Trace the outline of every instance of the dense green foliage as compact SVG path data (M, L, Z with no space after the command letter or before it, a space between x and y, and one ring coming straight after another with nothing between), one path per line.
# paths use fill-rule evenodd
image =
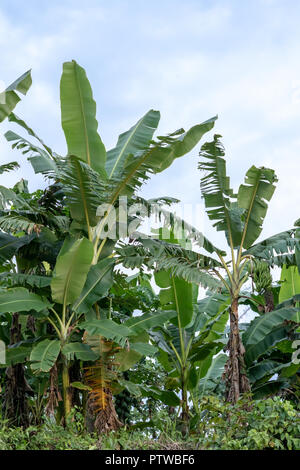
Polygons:
M152 175L166 170L175 160L188 154L215 125L216 117L197 125L185 132L182 128L165 136L153 137L159 122L159 112L151 110L127 131L120 135L116 147L107 152L97 130L96 107L85 71L75 61L64 64L60 90L62 125L68 149L67 157L57 155L13 110L19 99L17 92L26 94L31 84L30 72L9 87L7 105L0 107L1 121L5 118L28 133L34 144L10 130L5 137L29 159L35 172L45 175L46 189L30 193L28 181L22 180L11 188L0 186L0 339L5 347L5 360L0 366L0 405L4 423L0 435L0 448L52 449L135 448L156 448L176 442L180 448L253 449L293 449L299 447L299 425L300 373L295 349L300 339L300 232L298 220L292 229L257 243L277 179L272 169L250 167L237 192L232 189L226 171L225 151L217 135L200 150L201 190L208 216L218 231L223 231L230 251L229 257L202 234L174 214L171 206L179 201L168 196L145 201L137 192ZM144 219L153 215L160 221L160 228L146 235L138 231ZM0 174L19 168L16 161L0 166ZM282 269L280 282L273 281L272 268L276 265ZM252 313L250 322L239 321L246 311ZM199 286L205 289L205 295L199 299Z
M299 449L300 443L300 425L296 408L291 402L277 398L257 401L251 404L251 408L247 410L244 403L233 407L221 401L215 397L204 397L201 407L203 411L201 417L188 438L183 439L166 410L154 411L153 424L143 430L132 430L128 428L99 437L83 432L83 417L78 413L73 413L66 429L48 421L40 427L32 426L25 430L21 428L11 428L3 423L0 428L0 450L138 450L156 449L173 450L195 449L202 450L292 450Z

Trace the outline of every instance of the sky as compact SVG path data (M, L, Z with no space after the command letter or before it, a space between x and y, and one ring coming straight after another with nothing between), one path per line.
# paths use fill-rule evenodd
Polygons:
M293 0L154 0L92 0L38 1L0 0L0 83L8 85L28 69L32 68L33 84L28 94L16 108L16 114L22 117L57 153L66 154L66 147L60 123L59 84L63 62L74 59L86 69L96 99L100 134L108 150L115 145L118 135L129 128L150 109L160 109L161 119L158 135L171 132L181 127L187 129L216 115L220 116L215 127L189 155L177 160L168 170L152 178L142 191L144 197L173 196L194 207L194 213L187 218L220 246L226 246L221 233L215 234L204 214L200 191L200 174L197 168L200 146L215 133L222 134L226 152L227 166L232 185L236 190L251 165L273 167L279 179L266 219L261 239L292 227L295 220L300 217L299 165L300 143L300 69L299 52L300 30L300 3ZM44 184L40 177L35 175L22 155L10 149L2 134L9 128L21 133L13 124L2 123L0 131L0 163L15 160L22 162L22 169L13 174L0 176L0 184L10 186L22 177L29 179L32 191Z

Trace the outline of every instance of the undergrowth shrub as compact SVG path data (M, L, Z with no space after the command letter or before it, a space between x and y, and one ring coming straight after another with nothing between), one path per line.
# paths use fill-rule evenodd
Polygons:
M236 450L289 450L300 449L300 410L292 403L279 397L271 398L250 403L242 400L234 406L224 402L215 397L209 397L202 400L201 407L202 411L199 420L197 420L195 427L199 440L199 448L209 449Z

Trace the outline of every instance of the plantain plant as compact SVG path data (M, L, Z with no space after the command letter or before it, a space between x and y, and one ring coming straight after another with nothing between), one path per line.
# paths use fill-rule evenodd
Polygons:
M7 140L29 158L35 173L41 173L59 186L70 221L68 232L51 272L51 295L44 299L22 287L15 291L9 290L0 294L1 311L12 312L18 308L25 312L33 311L44 316L57 334L57 339L44 339L36 344L30 355L33 370L47 372L55 365L57 358L61 358L63 369L62 373L65 417L70 413L71 402L70 396L69 360L73 357L84 360L102 356L104 340L112 340L122 345L138 331L142 332L143 328L166 321L171 315L166 311L152 318L144 318L137 326L133 319L129 325L121 325L108 318L100 311L98 303L112 285L112 273L116 264L115 247L118 240L131 234L122 229L122 221L117 220L117 236L111 237L107 230L114 212L121 213L120 197L127 198L129 207L138 201L136 193L151 174L161 172L170 166L175 159L187 154L214 125L216 117L195 126L186 132L182 129L153 141L153 135L161 118L159 112L150 110L132 128L120 135L116 147L107 152L97 131L96 108L91 88L84 69L73 61L64 63L60 87L61 109L61 119L68 150L67 156L63 157L52 151L22 119L14 114L11 109L7 113L9 121L19 126L34 139L34 144L11 130L5 134ZM84 340L91 339L92 347L79 341L71 341L79 326L85 329ZM101 385L104 390L109 382L105 377ZM12 244L11 249L12 257L18 247ZM46 231L41 224L40 236ZM26 225L26 214L21 221ZM100 359L99 369L104 370ZM97 345L94 340L95 334L98 338ZM141 220L134 215L132 219ZM99 206L105 209L99 212Z
M185 234L193 243L193 249L155 239L147 239L143 236L136 236L135 248L139 253L138 261L130 247L124 247L120 254L123 264L129 268L145 265L160 269L170 269L173 275L178 276L190 282L194 282L211 289L225 289L230 297L230 333L228 345L229 356L224 375L226 382L226 399L235 404L242 393L250 393L250 385L245 366L245 348L242 342L239 327L239 303L243 301L243 288L249 279L254 268L254 259L266 262L270 266L288 264L299 265L299 230L296 223L294 229L281 233L255 244L262 231L262 225L267 212L268 204L272 197L277 179L273 169L251 167L246 174L245 181L236 193L231 189L229 179L226 173L225 151L220 141L220 135L215 135L213 141L203 145L200 154L199 169L205 173L201 178L201 190L208 216L214 223L216 230L224 232L230 251L230 259L225 258L226 253L216 247L194 228L174 215L164 213L166 227L184 227ZM279 313L288 320L296 315L296 310L292 308ZM271 315L275 325L277 312ZM195 251L200 247L207 252Z

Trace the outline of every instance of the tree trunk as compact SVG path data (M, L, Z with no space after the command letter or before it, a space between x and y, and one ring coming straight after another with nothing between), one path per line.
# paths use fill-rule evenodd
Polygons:
M182 374L181 382L182 394L182 411L181 415L182 425L182 436L184 437L188 435L189 429L189 411L188 398L186 382L186 376L185 369L183 369Z
M100 410L97 414L95 421L95 428L98 434L107 433L112 431L116 431L122 427L123 423L120 421L116 412L113 400L113 396L110 389L105 390L106 396L106 405L104 409ZM91 404L91 409L93 406Z
M238 317L238 299L234 298L231 305L230 312L230 337L228 345L229 354L229 358L226 364L224 374L224 378L226 382L226 400L234 404L239 400L241 393L248 393L251 391L250 384L245 371L244 356L245 350L240 337Z
M32 391L25 378L25 373L23 364L17 364L9 367L6 370L4 404L4 417L9 420L10 425L21 426L25 428L29 426L29 413L27 399L27 393ZM12 317L12 322L10 332L10 345L13 345L17 343L21 340L21 327L19 324L19 314L15 313Z
M72 404L71 399L70 380L69 375L68 364L66 358L63 358L62 380L63 390L64 412L64 418L65 424L64 422L65 426L67 422L67 417L68 417L71 411Z

